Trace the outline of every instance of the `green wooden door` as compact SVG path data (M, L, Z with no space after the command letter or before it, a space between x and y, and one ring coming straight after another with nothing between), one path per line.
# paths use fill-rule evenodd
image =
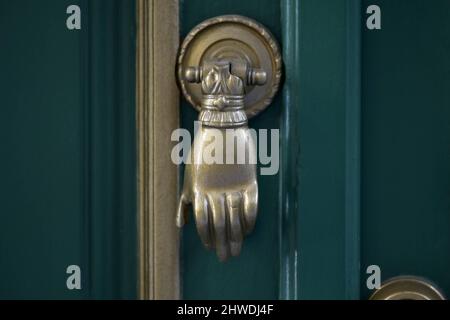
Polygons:
M282 47L285 73L282 91L269 109L249 123L256 128L280 128L281 166L277 177L258 176L261 191L259 216L256 229L244 245L241 256L223 264L202 248L192 224L183 232L183 297L192 298L367 299L373 291L367 288L367 267L374 264L380 267L382 280L401 275L413 275L429 278L449 295L450 233L450 164L449 160L450 118L449 90L450 84L448 56L449 52L450 4L446 1L369 1L347 0L219 1L184 0L180 10L182 37L193 27L204 19L223 14L241 14L255 19L268 27L278 39ZM381 30L367 28L366 20L371 16L365 11L373 3L381 8ZM182 104L182 126L191 128L196 115L186 102Z
M31 299L136 298L136 194L134 76L135 1L97 1L25 0L15 1L1 0L0 5L0 133L1 145L0 168L0 299ZM65 12L70 5L78 5L81 10L81 30L67 30L66 19L70 16ZM75 264L81 268L81 290L68 290L66 268Z
M225 14L240 14L254 19L265 25L277 38L282 49L284 68L282 87L270 108L250 122L251 128L280 129L280 171L274 176L259 176L260 208L256 229L245 242L241 255L221 264L214 253L204 250L191 221L184 229L181 241L182 296L187 299L367 299L372 292L366 285L366 268L372 264L380 267L382 280L405 274L425 277L435 282L445 294L450 295L450 231L450 62L450 3L444 0L380 0L373 2L358 0L266 0L226 1L184 0L179 2L181 39L197 24L210 17ZM136 45L136 1L0 0L0 136L2 143L0 161L0 298L53 298L74 299L137 298L137 234L135 65ZM66 269L70 264L81 267L82 290L68 290ZM369 30L366 26L367 6L377 4L381 10L381 30ZM81 9L81 30L67 30L68 5L78 5ZM192 130L197 113L182 99L180 126Z
M368 265L376 264L380 266L383 279L403 274L409 274L426 277L437 284L449 298L450 292L450 234L449 230L450 220L450 64L449 58L450 48L450 3L446 1L378 1L382 14L382 29L374 31L363 30L362 57L363 64L362 81L362 176L361 264L363 275ZM362 298L367 297L369 293L362 282ZM366 7L370 1L364 1Z

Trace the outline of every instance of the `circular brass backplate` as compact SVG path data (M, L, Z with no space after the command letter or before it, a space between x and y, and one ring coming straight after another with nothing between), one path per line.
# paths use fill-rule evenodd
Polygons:
M246 87L246 92L244 104L247 117L251 118L263 110L270 104L278 89L281 77L281 71L282 67L280 50L274 37L267 29L257 22L249 18L237 15L225 15L209 19L196 26L183 41L178 58L178 80L184 97L199 111L202 97L201 86L187 82L184 78L184 71L187 67L196 66L201 66L203 61L224 59L231 60L245 60L253 68L260 68L267 72L267 81L265 85L259 86Z
M444 295L439 291L435 285L426 279L413 276L398 276L400 277L395 277L383 283L380 288L374 292L370 298L370 300L445 300Z

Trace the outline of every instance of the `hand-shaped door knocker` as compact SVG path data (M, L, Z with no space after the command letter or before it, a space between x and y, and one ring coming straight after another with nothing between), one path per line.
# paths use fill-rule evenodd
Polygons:
M178 63L178 76L181 88L188 101L200 110L199 121L201 125L195 136L185 169L184 184L177 214L177 224L180 228L185 224L188 205L192 205L197 230L201 240L207 249L215 249L220 260L225 261L230 256L240 255L243 240L254 228L258 210L258 189L256 169L256 142L247 125L248 117L254 116L269 105L278 88L281 74L281 59L277 45L272 35L262 26L253 20L239 16L220 16L203 22L189 33L181 48ZM213 161L205 159L213 153Z

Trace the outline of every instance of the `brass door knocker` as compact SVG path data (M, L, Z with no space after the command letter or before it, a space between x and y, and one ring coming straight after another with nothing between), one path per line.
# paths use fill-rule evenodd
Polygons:
M182 227L185 223L188 205L192 204L197 230L202 242L209 249L215 249L220 260L225 261L231 256L239 256L244 238L254 229L258 208L258 189L256 169L256 145L247 125L249 117L256 115L269 105L278 89L281 73L281 58L278 47L272 35L263 26L248 18L233 15L216 17L203 22L192 30L183 42L178 59L178 79L185 98L200 112L199 121L201 125L195 136L185 169L184 183L177 214L177 226ZM205 161L205 153L214 141L224 141L220 148L215 150L214 158L224 160L217 162ZM245 159L238 158L239 152L245 155Z

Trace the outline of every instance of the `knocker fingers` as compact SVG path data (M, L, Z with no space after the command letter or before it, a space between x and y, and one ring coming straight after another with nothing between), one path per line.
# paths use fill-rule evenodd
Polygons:
M256 180L249 185L243 193L244 205L244 215L245 225L244 229L245 231L245 235L248 235L253 229L255 225L257 215L258 203L258 186Z
M210 224L213 222L210 216L210 212L208 202L204 195L200 192L196 192L195 195L194 203L193 207L195 219L196 227L202 242L206 248L210 249L210 248L214 247L214 239L212 239L210 229Z
M196 192L193 206L195 219L197 230L203 243L208 249L215 248L218 258L222 261L227 260L230 255L235 256L239 256L242 246L244 236L252 230L255 224L257 208L257 184L253 184L243 192L235 192L227 194L219 193L212 193L205 195L200 192Z
M180 229L185 224L187 216L187 206L188 206L190 202L184 192L181 195L177 211L176 220L176 224Z
M229 255L229 247L227 241L227 223L225 207L225 200L223 195L219 193L213 193L208 196L209 203L211 209L215 242L216 252L218 257L220 261L224 261L228 259Z
M234 192L226 196L226 207L228 215L229 223L229 242L231 254L233 256L238 256L241 250L243 239L243 232L242 217L243 219L242 210L242 194L238 192Z

